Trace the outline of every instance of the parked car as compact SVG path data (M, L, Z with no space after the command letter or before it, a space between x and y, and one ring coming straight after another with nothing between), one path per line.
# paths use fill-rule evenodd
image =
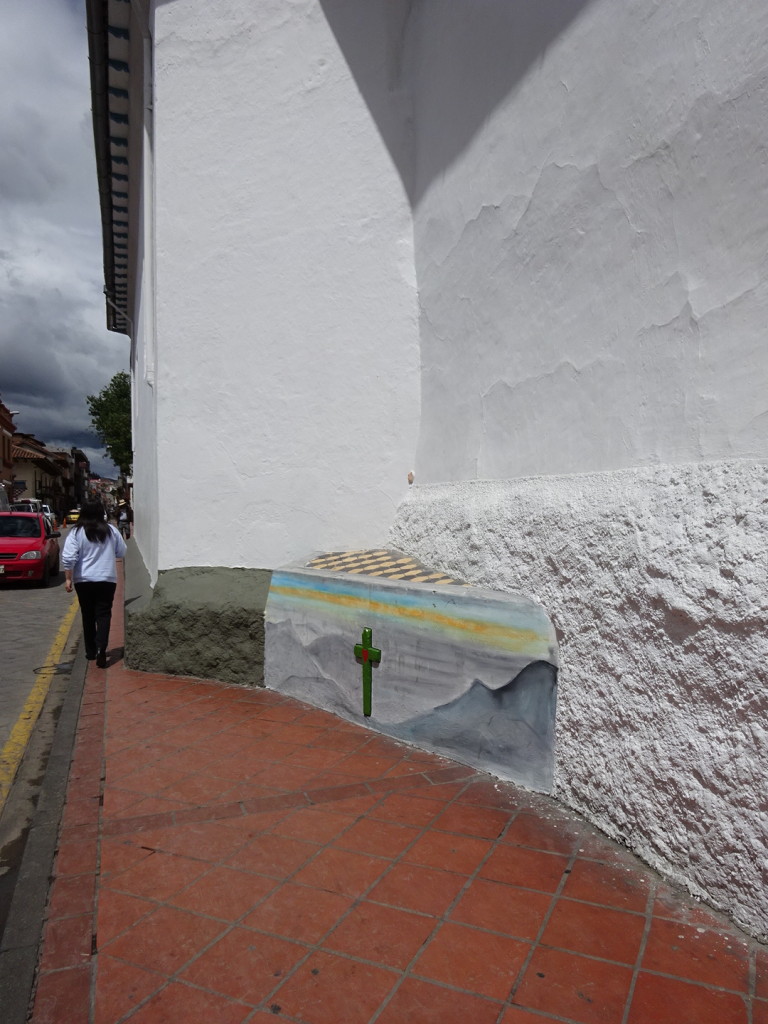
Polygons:
M66 525L72 525L78 522L80 513L79 509L72 509L67 513L65 517L65 521Z
M58 541L61 533L52 530L42 513L12 512L0 512L0 580L19 580L36 582L41 586L47 586L60 572L60 549Z
M55 530L57 526L56 517L51 507L47 504L43 503L41 507L42 514L46 517L52 530Z

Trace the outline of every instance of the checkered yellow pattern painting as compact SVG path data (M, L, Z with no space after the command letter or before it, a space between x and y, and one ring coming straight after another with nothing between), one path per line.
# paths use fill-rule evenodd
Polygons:
M416 559L396 551L382 549L341 552L333 552L317 556L307 563L306 568L325 571L381 577L418 583L445 584L463 585L461 581L426 567Z

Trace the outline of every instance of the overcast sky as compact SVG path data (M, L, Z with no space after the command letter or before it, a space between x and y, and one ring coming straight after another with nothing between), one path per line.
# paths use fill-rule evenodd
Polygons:
M119 370L128 369L129 338L106 331L103 291L101 233L90 108L89 75L84 0L0 0L0 396L9 409L17 410L16 427L54 446L81 447L90 458L93 471L109 477L117 474L92 430L85 397L99 392Z

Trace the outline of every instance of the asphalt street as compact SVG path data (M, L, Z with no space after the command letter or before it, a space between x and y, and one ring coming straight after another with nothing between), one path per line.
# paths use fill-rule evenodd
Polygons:
M71 687L77 647L80 637L80 624L76 598L65 592L63 571L46 589L10 580L0 584L0 937L4 930L23 853L38 806L43 781L63 704Z

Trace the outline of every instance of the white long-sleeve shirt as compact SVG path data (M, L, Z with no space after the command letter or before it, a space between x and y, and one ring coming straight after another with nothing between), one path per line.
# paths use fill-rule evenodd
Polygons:
M113 582L117 581L115 559L125 557L126 546L122 537L115 527L109 524L109 535L102 543L88 540L84 528L74 527L66 537L61 560L65 570L72 571L73 583L106 581Z

